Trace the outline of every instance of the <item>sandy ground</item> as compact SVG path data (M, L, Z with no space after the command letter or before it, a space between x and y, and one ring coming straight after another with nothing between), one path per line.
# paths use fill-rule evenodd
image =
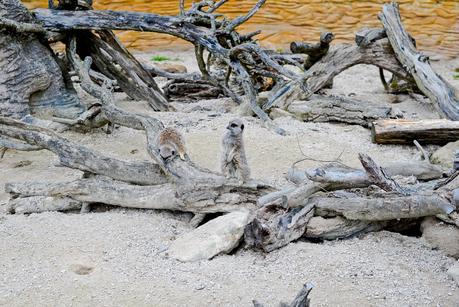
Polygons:
M253 298L274 307L280 300L290 301L305 282L310 281L316 285L310 297L314 306L459 306L459 288L445 273L455 260L436 250L432 250L422 239L388 232L370 234L363 237L320 244L300 241L266 255L241 248L233 254L218 256L213 260L194 263L183 263L167 258L167 247L179 234L190 231L188 223L191 215L157 211L114 209L110 211L85 214L67 213L45 213L26 216L3 214L1 209L8 199L8 195L0 190L0 306L203 306L250 306ZM279 185L287 184L284 176L291 164L305 155L313 159L332 160L341 155L342 162L358 167L357 153L365 152L380 162L414 158L417 152L413 146L376 145L371 143L369 130L358 126L323 123L304 123L284 117L275 121L290 134L284 137L276 135L262 127L257 119L245 117L247 128L245 138L249 162L254 177ZM153 113L145 103L130 101L121 93L118 104L129 110L158 117L167 125L177 127L185 134L191 158L200 165L217 171L220 139L226 123L236 115L226 112L234 107L230 101L223 99L176 106L179 112ZM391 104L393 98L383 93L376 68L362 65L348 70L335 79L335 87L330 93L341 95L356 95L352 98L397 108L408 118L435 118L436 114L427 100L401 96L401 103ZM0 183L37 180L46 181L70 180L81 176L81 172L58 167L56 157L47 151L28 153L8 151L0 164ZM65 132L66 137L115 157L134 160L147 159L144 133L121 127L110 135L97 131L86 134ZM452 78L454 68L459 66L459 59L433 63L441 75L459 89L459 81ZM195 70L191 53L171 54L160 52L171 56ZM317 166L320 162L306 161L300 164L305 167ZM81 266L90 272L86 275L75 274ZM151 55L141 54L147 60Z

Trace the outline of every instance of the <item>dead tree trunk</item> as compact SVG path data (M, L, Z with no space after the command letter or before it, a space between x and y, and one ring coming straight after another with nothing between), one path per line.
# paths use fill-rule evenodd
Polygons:
M17 0L5 0L0 3L0 57L0 115L21 118L27 115L36 115L45 119L55 115L60 117L73 118L79 115L86 108L80 102L72 85L65 82L60 68L52 51L44 40L46 32L40 25L36 24L35 20L25 7Z

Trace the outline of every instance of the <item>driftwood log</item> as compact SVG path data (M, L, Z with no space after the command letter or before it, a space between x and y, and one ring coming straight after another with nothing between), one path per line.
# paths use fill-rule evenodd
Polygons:
M380 106L369 104L366 102L358 101L344 97L334 96L314 95L306 101L295 101L287 107L287 111L291 113L297 118L303 121L324 122L337 122L360 125L365 127L369 127L373 121L380 119L401 117L401 115L394 112L391 107Z
M398 4L394 3L390 4L384 4L382 12L379 17L386 31L385 31L397 58L401 63L413 77L418 87L438 108L441 113L446 117L452 120L459 120L459 99L455 94L453 87L436 73L430 65L428 57L417 51L409 35L402 24Z
M368 187L371 183L367 173L362 169L351 168L341 164L335 163L330 163L318 168L302 170L293 167L288 171L287 179L297 185L309 180L320 182L333 182L337 183L344 182L351 182L354 187ZM420 180L425 181L442 178L445 173L439 166L431 164L426 161L417 161L411 160L409 161L398 161L382 164L382 166L389 176L396 176L397 175L406 177L413 176Z
M447 215L453 214L457 209L451 198L451 191L436 191L402 187L398 184L380 167L368 156L360 154L359 158L365 170L366 176L360 171L343 166L330 165L322 169L318 169L309 172L308 181L303 181L296 187L291 187L262 196L258 200L258 209L252 222L247 226L244 234L246 243L254 248L269 252L303 236L317 239L349 237L358 234L382 229L392 225L399 219L415 219L426 216ZM317 219L313 220L320 227L312 228L308 233L309 222L315 217L320 217L327 219L334 218L328 223ZM376 193L369 190L365 193L351 191L354 189L368 187L373 184L379 187ZM348 191L329 192L329 191L351 189L348 193Z
M380 144L412 144L415 139L422 144L438 144L443 145L447 143L459 140L459 122L444 119L436 120L417 120L419 121L400 119L396 119L392 120L378 120L372 123L371 130L373 142Z

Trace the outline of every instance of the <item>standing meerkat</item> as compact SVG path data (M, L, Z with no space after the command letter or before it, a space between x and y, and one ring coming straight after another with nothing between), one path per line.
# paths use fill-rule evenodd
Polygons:
M184 138L180 132L173 128L166 128L161 131L158 137L158 147L161 158L166 159L173 157L178 154L182 160L185 160L186 150Z
M239 119L235 119L230 121L226 128L227 130L222 139L221 171L228 178L236 178L242 182L247 182L250 178L250 170L247 162L243 140L244 123Z

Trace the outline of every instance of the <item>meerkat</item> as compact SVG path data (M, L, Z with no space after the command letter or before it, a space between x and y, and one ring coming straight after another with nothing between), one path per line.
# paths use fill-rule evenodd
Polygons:
M183 137L180 132L173 128L166 128L161 131L158 137L158 142L159 153L162 159L167 159L175 156L178 154L182 160L185 160L186 152L185 142Z
M228 179L235 178L242 182L247 182L250 178L250 172L245 153L243 138L244 124L240 119L235 119L230 121L226 128L227 130L222 139L221 171Z

